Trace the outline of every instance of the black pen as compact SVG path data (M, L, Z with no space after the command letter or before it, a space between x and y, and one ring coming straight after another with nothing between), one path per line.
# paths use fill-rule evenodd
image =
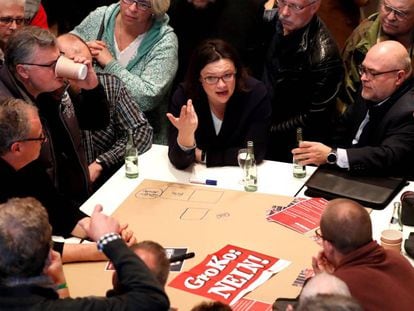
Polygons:
M180 255L174 256L169 259L169 262L172 263L185 260L191 258L192 258L196 255L195 254L194 252L189 252L191 253L187 253Z

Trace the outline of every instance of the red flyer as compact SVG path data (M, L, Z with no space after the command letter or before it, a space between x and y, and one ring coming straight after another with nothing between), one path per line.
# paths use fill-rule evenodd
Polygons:
M235 304L239 299L259 286L269 279L272 275L279 272L288 266L291 262L232 245L228 245L215 253L206 257L201 263L189 270L178 275L169 285L170 286L217 301L221 301L230 305Z
M287 208L282 211L272 215L267 218L270 221L274 221L280 224L298 232L303 234L318 227L319 227L320 219L328 201L322 198L313 198L301 201Z

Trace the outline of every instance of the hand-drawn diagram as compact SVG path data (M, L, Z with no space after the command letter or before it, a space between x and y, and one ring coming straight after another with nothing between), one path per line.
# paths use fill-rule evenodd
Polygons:
M224 191L220 190L198 189L192 189L187 187L183 185L175 184L170 184L165 189L159 188L146 188L141 190L134 195L138 198L151 199L161 198L171 200L177 200L193 202L202 203L213 204L217 204L223 196Z

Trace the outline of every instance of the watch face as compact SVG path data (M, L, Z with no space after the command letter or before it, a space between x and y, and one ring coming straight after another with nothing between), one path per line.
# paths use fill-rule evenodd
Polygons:
M330 164L335 164L337 160L337 156L336 153L331 152L331 153L328 154L327 158L327 162Z

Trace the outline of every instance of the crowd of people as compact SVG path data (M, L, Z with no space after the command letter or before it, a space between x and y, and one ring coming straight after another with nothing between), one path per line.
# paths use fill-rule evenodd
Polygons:
M161 245L151 241L137 242L129 226L103 214L99 205L90 217L80 212L78 207L123 164L127 133L131 132L139 153L147 151L153 143L168 145L169 160L177 169L185 169L195 163L216 166L237 165L237 152L250 141L254 142L255 160L295 161L301 165L330 165L358 175L414 177L414 82L413 78L414 0L379 0L377 12L360 22L345 41L332 34L332 24L318 15L323 0L142 0L86 1L84 5L72 2L29 0L0 0L0 200L0 309L62 310L78 308L88 310L127 310L138 306L143 310L168 310L169 301L164 289L168 274L168 261ZM414 270L401 255L385 250L372 239L370 218L363 207L351 200L331 200L322 216L319 234L322 251L313 260L313 268L320 276L305 287L296 306L288 306L297 310L318 310L338 305L347 306L346 310L368 310L393 309L409 310L414 302ZM62 268L64 262L104 260L108 258L112 261L117 272L106 298L71 299ZM57 75L56 66L62 57L86 67L85 79L65 78ZM92 239L92 244L50 243L52 234ZM228 310L228 306L217 303L203 303L192 310ZM351 12L369 1L347 0ZM327 283L342 288L337 292L321 291ZM300 127L304 141L297 142L296 132ZM57 23L51 32L48 27Z

